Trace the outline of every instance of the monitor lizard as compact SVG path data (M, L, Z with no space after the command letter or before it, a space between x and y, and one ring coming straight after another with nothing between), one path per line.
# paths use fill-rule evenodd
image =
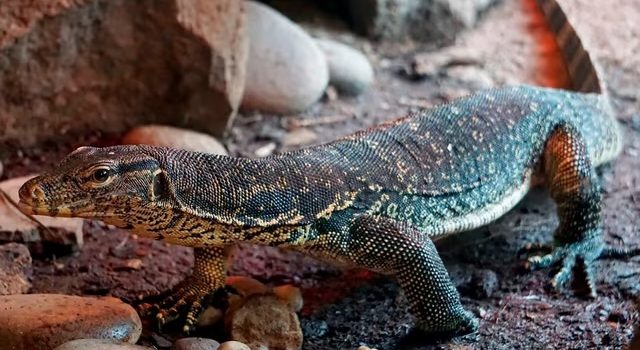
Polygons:
M354 134L324 145L258 159L238 158L149 146L81 147L66 157L58 167L27 182L19 191L22 211L40 215L94 218L147 237L194 248L195 261L192 273L151 309L161 324L186 315L185 332L192 330L208 296L224 287L227 255L236 243L243 242L291 249L346 266L356 266L395 276L406 295L418 329L431 334L463 334L475 331L479 323L475 316L465 309L431 240L488 224L514 207L533 185L544 181L558 207L559 221L551 254L528 258L530 268L544 268L558 262L562 266L551 282L558 288L571 278L574 265L582 268L592 296L596 295L591 264L598 258L622 252L603 243L602 195L594 167L614 159L621 149L621 133L594 63L556 0L538 0L564 54L574 91L525 86L488 89Z

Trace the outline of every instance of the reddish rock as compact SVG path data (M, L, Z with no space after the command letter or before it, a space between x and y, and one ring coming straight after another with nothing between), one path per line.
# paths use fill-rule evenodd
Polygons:
M253 350L265 348L272 350L292 350L301 349L303 340L302 333L297 315L290 308L288 304L273 294L256 294L247 297L243 305L235 310L230 309L227 313L225 322L232 339L246 344Z
M21 244L13 243L0 245L0 295L20 294L28 292L31 285L28 280L28 276L31 272L32 262L31 256L26 246Z
M181 149L192 151L210 153L210 154L227 155L227 151L221 143L210 135L186 129L179 128L161 125L144 125L131 130L122 138L122 143L127 144L143 144Z
M70 340L85 338L95 338L119 341L134 344L139 338L142 328L139 316L132 307L115 298L110 297L100 298L81 297L55 294L28 294L22 295L0 296L0 342L6 349L19 350L50 350Z
M165 124L184 125L221 136L235 114L243 93L248 45L246 34L244 2L232 0L196 0L190 1L168 0L34 0L34 1L0 1L0 126L0 142L12 142L26 145L45 138L55 138L68 132L84 132L97 129L108 132L118 132L134 125L152 121Z

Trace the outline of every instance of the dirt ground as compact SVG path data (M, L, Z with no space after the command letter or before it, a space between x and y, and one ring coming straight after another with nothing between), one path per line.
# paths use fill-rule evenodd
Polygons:
M590 300L571 289L557 291L546 288L554 269L532 272L523 271L519 251L526 243L549 243L557 221L552 203L544 191L536 190L506 216L487 227L438 242L438 247L453 279L462 294L464 305L481 319L481 327L476 334L416 347L422 349L557 349L622 348L630 342L638 317L636 301L640 293L640 257L624 261L600 261L596 263L598 298ZM226 143L231 155L254 157L264 149L275 146L276 152L322 143L423 107L436 104L486 86L520 83L562 85L564 78L556 76L558 56L539 43L546 33L529 0L502 2L487 13L478 27L464 34L455 45L478 58L479 62L446 69L437 74L417 79L410 68L415 57L431 51L434 55L444 51L413 43L373 43L348 33L342 23L305 10L298 20L314 35L334 38L353 45L367 53L375 67L376 83L366 94L357 98L327 98L302 115L283 117L246 113L238 118ZM308 258L267 248L242 247L230 273L249 275L270 284L293 283L303 287L305 303L300 319L305 337L304 349L354 349L361 345L391 350L402 345L412 323L405 300L395 281L360 270L342 272ZM130 301L142 293L165 290L187 275L193 262L190 249L152 241L89 222L85 226L85 247L75 255L34 261L33 292L49 292L88 295L113 295ZM640 66L626 64L619 51L608 50L620 37L615 35L619 24L610 18L629 18L633 0L615 0L621 4L600 10L614 14L596 16L579 24L595 33L594 53L603 62L606 80L625 131L626 145L619 159L601 171L604 185L606 242L613 245L639 247L640 202L640 102L637 84L640 79ZM12 149L0 155L5 166L5 178L37 172L54 164L75 147L86 144L108 145L117 143L118 135L91 134L30 149ZM140 343L165 348L170 334L159 335L147 330ZM620 45L640 48L640 32L629 30ZM305 138L300 142L285 142L300 127L310 130L314 136ZM281 5L285 12L291 5L285 1ZM610 41L599 39L613 35Z

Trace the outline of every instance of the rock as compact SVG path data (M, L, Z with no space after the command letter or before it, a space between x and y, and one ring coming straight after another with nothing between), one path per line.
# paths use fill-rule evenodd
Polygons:
M134 345L127 343L113 341L102 339L77 339L65 343L55 348L54 350L89 350L87 349L96 350L152 350L152 348L142 346Z
M223 343L222 343L218 350L252 350L250 347L243 343L236 341L228 341Z
M16 243L11 243L0 245L0 295L20 294L27 293L31 286L28 278L31 273L32 261L30 253L25 245Z
M232 339L246 344L252 349L267 348L271 350L288 350L301 349L303 337L297 315L290 308L286 303L276 296L271 294L255 294L247 298L242 306L236 310L231 310L225 315L227 327Z
M301 325L305 339L318 339L323 337L329 332L329 327L325 320L312 319L308 319L303 319Z
M203 312L200 317L198 321L198 327L206 327L214 325L223 319L224 314L223 311L213 306L208 306Z
M378 350L374 348L370 348L367 346L361 345L363 346L360 346L356 349L359 350Z
M457 80L473 89L488 89L494 87L495 83L493 79L486 70L479 67L473 66L457 66L446 69L446 73L447 75Z
M0 39L0 122L0 142L8 141L25 145L60 136L68 132L79 134L88 131L121 132L134 125L152 122L185 126L221 136L235 114L243 93L248 52L245 5L243 1L229 0L148 0L126 1L90 0L53 0L49 1L0 1L1 24Z
M173 348L175 350L216 350L220 348L220 343L212 339L204 338L190 337L192 338L183 338L176 341Z
M358 31L371 37L394 40L404 39L408 36L416 40L431 43L451 42L460 31L471 27L476 23L479 13L495 2L495 0L362 0L349 0L344 3L349 19Z
M293 147L305 145L309 144L315 141L318 137L318 135L310 129L306 128L297 128L285 135L282 141L282 145L286 147Z
M266 285L250 277L240 276L228 276L225 281L226 285L232 286L235 289L244 297L247 297L251 295L256 294L266 293L270 290Z
M130 306L115 298L110 297L96 298L72 296L55 294L27 294L23 295L0 296L0 341L7 349L18 350L48 350L74 339L95 338L134 343L138 340L142 329L140 318L135 310Z
M45 230L27 217L11 204L4 196L0 195L0 242L17 242L26 244L33 256L68 254L82 247L83 243L83 220L78 218L70 218L37 216L37 220L49 229ZM22 184L36 175L29 175L0 182L0 189L4 190L16 203L19 199L18 191Z
M327 61L329 72L329 83L337 88L342 94L358 95L362 93L371 85L374 75L373 69L366 56L361 52L347 45L331 40L316 39L316 43L320 49L324 52Z
M273 293L280 298L286 302L294 312L299 312L302 308L304 303L300 289L292 285L284 285L273 288Z
M227 151L219 141L210 135L190 130L175 127L160 125L147 125L137 127L129 131L122 139L122 144L143 144L181 149L192 151L210 153L210 154L227 155Z
M432 52L425 52L416 54L411 61L411 66L406 74L413 79L419 79L436 76L449 67L474 65L477 66L482 66L484 63L479 51L473 50L468 48L455 46L451 46Z
M328 83L329 77L327 65L324 55L310 36L299 27L281 14L267 6L253 1L246 2L248 27L250 42L246 87L242 101L242 108L278 114L289 114L303 111L320 98Z

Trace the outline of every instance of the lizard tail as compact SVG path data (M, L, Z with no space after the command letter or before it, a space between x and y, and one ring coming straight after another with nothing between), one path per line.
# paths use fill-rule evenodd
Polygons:
M557 0L537 0L540 7L552 31L554 32L556 40L564 58L572 85L572 90L577 92L602 94L605 90L605 86L600 78L599 67L597 66L570 22L562 6Z

